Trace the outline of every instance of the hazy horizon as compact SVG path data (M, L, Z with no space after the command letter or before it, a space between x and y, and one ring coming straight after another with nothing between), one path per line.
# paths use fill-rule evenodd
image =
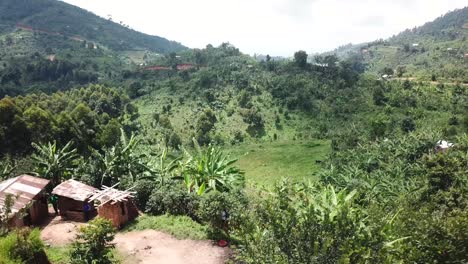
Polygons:
M291 56L296 50L304 50L310 53L329 51L349 43L355 44L390 37L408 28L419 26L457 8L463 8L467 3L463 0L453 0L448 3L443 0L394 0L390 1L352 0L345 1L337 0L262 0L251 2L246 0L230 1L201 0L196 2L182 0L166 1L134 0L130 5L127 1L117 0L63 0L69 3L85 9L105 18L112 17L113 21L123 23L138 31L176 41L190 48L202 48L209 44L218 45L224 42L230 42L243 52L250 54L269 54L273 56Z

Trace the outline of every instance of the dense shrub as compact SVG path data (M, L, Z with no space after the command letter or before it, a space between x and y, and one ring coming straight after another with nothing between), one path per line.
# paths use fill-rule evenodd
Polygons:
M145 211L154 215L159 215L168 213L175 215L186 215L196 219L196 213L198 206L199 202L199 198L196 194L192 193L188 193L181 183L174 182L170 182L158 188L154 189L148 202L147 203Z
M229 192L209 192L201 197L197 214L200 220L210 225L210 235L213 239L220 235L229 235L227 234L221 234L225 227L225 223L222 218L222 214L224 210L229 214L228 224L228 228L235 229L241 225L242 215L245 211L248 203L247 198L243 191L240 189Z
M368 213L355 203L355 192L348 192L344 190L336 193L332 186L323 187L301 184L295 185L288 182L282 182L276 186L273 194L262 195L262 200L244 216L244 223L237 234L242 238L240 248L239 260L248 263L391 263L393 259L392 248L393 238L387 234L391 224L385 219L374 222L370 220Z
M0 100L0 155L7 154L21 154L28 153L31 149L31 142L42 143L56 140L61 146L73 139L80 153L88 153L89 147L100 148L111 145L116 138L116 133L122 127L128 132L135 130L135 119L138 115L137 110L130 102L128 97L121 95L113 88L95 85L87 88L77 89L63 93L59 92L51 95L39 94L31 94L12 98L6 97Z
M112 223L108 220L99 217L89 222L89 225L83 226L80 228L75 240L72 244L71 257L71 264L110 264L115 262L112 250L114 246L111 242L114 238L115 230L112 225Z
M0 239L0 263L13 264L48 264L49 262L46 255L44 251L44 245L40 237L40 231L37 229L31 230L28 228L24 228L13 231L6 236Z
M429 156L426 160L425 164L426 166L430 189L434 192L441 191L447 191L453 187L468 187L468 182L466 179L466 172L468 168L468 165L464 164L466 158L464 157L465 153L462 153L454 151L449 151L447 152L442 152L435 155Z
M406 206L401 210L401 215L397 221L398 228L397 233L411 237L401 244L403 258L405 259L405 263L466 263L468 260L466 253L466 245L468 245L468 216L466 204L466 197L464 197L465 206L447 210L445 205L441 204L434 208L434 204L427 204L413 203L412 205Z
M150 198L152 193L155 188L155 183L149 180L138 180L138 181L134 183L134 190L136 193L135 198L135 202L138 208L142 209L146 208L146 206Z

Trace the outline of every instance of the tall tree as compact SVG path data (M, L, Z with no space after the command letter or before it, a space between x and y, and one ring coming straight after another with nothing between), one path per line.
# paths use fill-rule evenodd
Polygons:
M308 56L306 52L302 50L295 52L294 56L294 60L295 64L301 68L305 68L307 65L307 58Z

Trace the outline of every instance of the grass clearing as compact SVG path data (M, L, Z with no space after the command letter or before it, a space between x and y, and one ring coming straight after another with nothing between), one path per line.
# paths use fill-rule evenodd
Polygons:
M50 262L54 264L66 264L70 263L70 259L69 256L71 248L70 246L53 246L49 247L45 247L45 251L47 255ZM134 263L132 257L124 254L115 249L112 250L112 251L116 260L120 263Z
M297 181L308 180L314 180L316 172L320 170L320 164L315 161L325 160L331 150L329 141L323 140L315 140L313 141L280 141L268 143L248 144L242 144L225 149L231 156L240 158L236 164L246 173L246 178L248 183L253 184L263 185L267 187L272 185L285 176Z
M66 246L60 247L53 246L51 247L45 247L45 250L47 255L50 262L54 264L65 264L70 262L69 257L70 246Z
M206 227L196 222L189 217L185 216L180 216L166 215L156 216L142 215L136 219L128 226L123 231L133 231L146 230L151 229L161 231L172 235L178 239L187 239L202 240L207 239L206 233L207 229Z

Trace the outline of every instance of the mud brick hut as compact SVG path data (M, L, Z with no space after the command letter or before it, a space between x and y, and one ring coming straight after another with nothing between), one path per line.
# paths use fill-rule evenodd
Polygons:
M57 204L60 216L65 219L70 220L81 222L84 222L94 217L97 213L93 203L89 201L89 198L98 190L91 186L82 183L72 179L71 179L64 182L57 186L53 189L52 194L58 195L58 202ZM87 216L85 213L84 208L87 203L90 208Z
M8 195L11 195L14 201L12 208L10 219L10 226L19 227L31 225L37 225L44 221L48 216L48 210L47 199L45 193L45 187L49 184L49 180L44 179L27 175L22 175L0 182L0 207L4 207Z
M127 222L131 221L137 217L139 213L135 205L132 200L134 192L130 192L129 190L123 191L118 190L114 188L117 184L111 187L103 186L101 190L96 191L94 195L90 198L90 202L97 201L99 205L97 207L98 215L103 218L110 220L115 228L120 228L124 226Z

